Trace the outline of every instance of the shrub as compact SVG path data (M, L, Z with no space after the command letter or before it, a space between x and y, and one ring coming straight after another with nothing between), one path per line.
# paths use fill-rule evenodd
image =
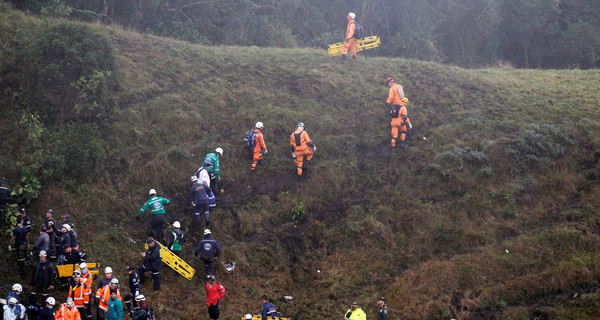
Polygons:
M113 95L118 86L115 75L116 61L111 42L106 36L88 27L63 21L55 24L47 23L42 25L39 31L33 35L21 33L24 43L22 49L18 52L16 64L22 69L23 75L22 91L27 93L27 104L31 110L43 115L46 126L62 125L71 121L80 121L104 124L109 119L116 104Z

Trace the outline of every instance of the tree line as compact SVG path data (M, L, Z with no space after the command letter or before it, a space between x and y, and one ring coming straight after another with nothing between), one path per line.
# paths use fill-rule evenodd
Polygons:
M136 30L203 44L226 45L324 48L343 39L347 12L355 12L359 23L365 27L366 35L379 35L382 39L382 45L368 54L433 61L467 67L478 67L508 64L519 68L598 68L600 61L600 1L594 0L425 0L419 1L397 0L138 0L6 0L18 8L38 14L66 16L83 20L119 24Z

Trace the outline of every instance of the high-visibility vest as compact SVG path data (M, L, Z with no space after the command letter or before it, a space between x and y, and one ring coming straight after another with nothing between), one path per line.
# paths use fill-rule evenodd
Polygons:
M84 275L83 273L81 279L85 280L86 283L89 290L87 293L84 293L89 296L91 295L92 287L93 276L89 270L87 270L87 271ZM89 299L88 300L89 302Z
M106 313L108 309L108 304L110 297L110 285L107 285L97 290L96 299L100 300L99 301L99 308L103 310ZM116 288L117 294L117 298L122 301L122 297L121 297L119 288L118 287Z
M79 283L75 285L75 288L71 285L69 289L69 297L73 298L75 306L78 307L83 307L85 303L89 303L89 294L91 291L84 279L80 278Z
M81 317L79 312L76 307L68 308L66 304L62 304L58 311L56 312L55 317L56 320L81 320Z

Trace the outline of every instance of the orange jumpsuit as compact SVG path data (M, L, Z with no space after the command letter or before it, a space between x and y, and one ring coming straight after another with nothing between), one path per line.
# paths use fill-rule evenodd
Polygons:
M292 152L296 154L295 162L297 166L297 172L298 176L301 176L303 172L303 162L305 158L307 163L311 160L314 153L314 146L307 132L299 128L295 132L291 134L290 143L292 147Z
M349 19L346 32L346 40L343 45L341 54L345 57L347 55L348 51L349 50L351 51L350 52L355 59L356 55L356 39L354 38L355 28L355 21L351 18L349 16Z
M255 135L255 139L256 145L253 150L253 160L251 168L251 171L255 171L258 161L263 159L262 152L263 150L267 152L267 148L264 141L264 137L260 129L256 128L255 130L256 134Z
M81 320L81 317L79 312L76 307L75 307L68 308L66 304L62 304L58 310L55 314L55 320Z
M75 307L79 309L84 307L84 305L88 305L91 291L91 289L88 285L86 279L80 278L74 288L71 283L69 291L69 297L73 298Z
M395 147L398 136L398 131L401 131L400 137L401 141L405 140L407 129L407 124L411 124L407 114L407 103L401 100L406 97L405 96L402 86L398 84L394 83L390 86L388 98L386 101L386 103L394 105L401 105L398 118L392 118L391 125L391 133L392 137L391 142L391 146Z
M110 295L111 285L107 285L97 290L96 295L96 299L99 301L98 306L99 310L100 308L106 315L108 308L108 304L110 297ZM115 286L114 290L115 289L117 293L117 298L122 301L122 297L121 297L119 288Z

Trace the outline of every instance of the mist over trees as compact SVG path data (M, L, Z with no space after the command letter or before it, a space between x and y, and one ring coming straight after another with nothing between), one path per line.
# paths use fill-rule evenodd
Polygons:
M364 26L367 35L379 35L382 39L382 46L369 52L374 55L410 58L458 65L464 67L475 67L506 64L521 68L598 68L600 61L600 1L594 0L426 0L418 1L396 0L137 0L9 0L15 7L35 13L63 16L89 21L101 21L105 23L116 23L136 30L203 44L226 45L290 47L311 47L326 48L328 44L343 40L347 13L351 11L357 13L357 21Z

